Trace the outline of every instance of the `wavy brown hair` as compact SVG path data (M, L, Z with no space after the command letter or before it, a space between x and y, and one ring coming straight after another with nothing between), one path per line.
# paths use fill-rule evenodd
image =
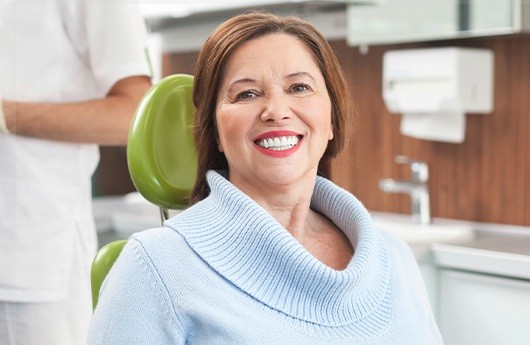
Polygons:
M299 18L290 16L284 17L262 12L249 12L234 17L219 25L208 38L199 53L196 68L193 90L193 102L196 109L196 114L193 127L194 137L198 159L198 168L196 181L190 197L190 204L194 204L208 196L209 190L206 181L206 171L211 170L228 170L228 163L223 153L218 150L218 136L216 120L216 102L220 86L224 77L224 70L229 59L233 52L245 42L271 34L285 34L293 36L300 40L309 49L314 60L323 75L332 105L332 124L334 137L329 143L319 163L318 175L329 177L330 162L343 148L345 140L345 129L346 119L354 114L354 109L343 73L336 56L328 42L314 26Z

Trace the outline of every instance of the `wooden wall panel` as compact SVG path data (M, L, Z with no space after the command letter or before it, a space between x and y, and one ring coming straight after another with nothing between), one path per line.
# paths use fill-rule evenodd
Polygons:
M332 41L350 84L351 94L356 104L358 114L352 121L353 129L344 150L335 161L331 177L340 185L354 193L370 210L403 213L411 212L409 196L380 192L377 181L385 177L408 179L409 173L406 167L397 165L394 161L395 155L402 154L428 162L430 169L430 179L429 184L432 214L439 217L530 226L530 183L527 175L530 169L530 35L512 35L505 36L410 44L369 47L367 54L361 54L358 49L347 46L344 41ZM389 114L382 101L382 56L386 50L439 46L457 46L493 49L495 56L495 111L488 115L467 115L466 140L461 144L438 143L405 137L399 133L400 116ZM193 73L196 53L165 55L164 74L179 73Z
M92 191L94 196L99 196L122 195L135 190L135 188L130 177L127 164L126 151L125 147L112 147L100 147L100 162L92 178L93 186Z
M408 179L408 170L394 162L394 155L402 154L428 162L430 169L430 185L432 216L509 224L530 225L530 184L527 174L530 168L529 158L530 132L530 35L516 35L486 38L415 44L370 47L368 53L362 56L356 48L347 47L344 42L332 42L334 48L342 58L348 58L342 64L351 81L351 92L356 102L358 113L352 141L336 161L333 170L333 179L359 197L370 210L404 213L411 212L408 196L382 193L378 187L378 180L385 177ZM381 86L382 56L386 50L436 46L461 46L493 49L495 56L495 107L493 113L488 115L471 114L467 116L466 140L461 144L438 143L405 137L399 133L400 116L389 114L383 103Z
M162 76L166 76L172 74L179 73L194 74L195 69L195 65L198 53L181 53L179 54L163 54L162 71Z
M525 216L524 225L530 225L530 179L528 176L530 173L530 97L526 97L523 101L523 109L526 109L527 118L526 119L526 142L524 143L525 147L521 148L522 151L526 149L526 167L524 167L524 171L526 188L522 189L525 195L523 205ZM530 68L528 65L524 71L525 75L530 75ZM527 95L530 95L530 90L528 90L529 87L527 83Z

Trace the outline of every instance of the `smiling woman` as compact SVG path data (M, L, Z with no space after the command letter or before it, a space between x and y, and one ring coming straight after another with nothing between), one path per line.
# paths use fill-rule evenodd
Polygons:
M257 38L265 38L270 34L281 35L274 48L261 44L261 51L255 51L253 56L244 57L239 62L245 62L247 72L259 67L265 56L272 56L274 63L269 59L268 63L278 67L288 64L290 68L283 67L287 74L281 77L290 77L283 82L291 82L293 87L291 93L304 95L304 90L318 81L310 78L323 78L323 82L314 92L327 93L331 104L331 120L334 139L327 143L327 148L318 165L318 175L329 177L330 160L338 154L344 147L346 119L353 116L354 110L342 71L334 52L320 32L306 22L294 17L279 18L254 12L245 15L244 22L242 17L236 17L226 22L215 30L204 44L197 61L194 91L194 103L197 109L196 130L196 142L199 155L199 168L196 186L190 199L193 203L209 195L205 176L208 170L226 170L228 166L225 155L218 150L218 143L210 140L218 137L216 113L218 103L224 101L218 97L229 96L221 94L220 87L236 86L245 91L239 84L263 82L263 76L257 79L247 76L241 76L239 80L234 79L229 82L225 74L229 72L229 59L233 68L238 66L232 62L236 57L231 55L238 48ZM318 69L318 74L308 75L309 71L304 71L295 67L302 62ZM242 93L230 96L244 99L260 95L251 88ZM304 78L312 83L298 85L293 78ZM294 40L298 50L290 50L288 58L286 49ZM288 43L278 47L286 39ZM300 51L302 56L296 55ZM258 75L256 70L253 75Z
M328 43L312 25L300 19L253 12L235 17L220 25L206 41L198 58L193 95L196 112L194 127L199 167L190 208L167 221L163 227L132 235L104 284L94 316L89 344L352 344L442 344L441 338L433 317L414 257L405 243L375 228L368 212L355 197L326 179L329 161L344 145L344 125L353 110L340 67Z

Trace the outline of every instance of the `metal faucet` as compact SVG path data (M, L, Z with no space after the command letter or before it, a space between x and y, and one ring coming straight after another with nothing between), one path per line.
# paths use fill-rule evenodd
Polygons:
M390 178L381 179L379 182L379 187L383 192L392 193L403 193L408 194L411 198L411 203L412 219L414 223L427 224L431 223L429 193L427 183L429 176L428 166L425 162L414 160L402 155L395 156L396 163L401 164L408 164L412 172L411 179L412 180L406 181L395 180Z

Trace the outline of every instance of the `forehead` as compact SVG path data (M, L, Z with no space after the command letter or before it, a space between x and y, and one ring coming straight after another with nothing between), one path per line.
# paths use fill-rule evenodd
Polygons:
M248 41L244 43L234 51L227 61L225 68L225 78L229 78L235 74L261 74L265 72L275 74L280 73L291 73L294 71L302 70L313 73L321 74L318 66L311 51L303 41L295 36L283 33L275 33L259 37Z

